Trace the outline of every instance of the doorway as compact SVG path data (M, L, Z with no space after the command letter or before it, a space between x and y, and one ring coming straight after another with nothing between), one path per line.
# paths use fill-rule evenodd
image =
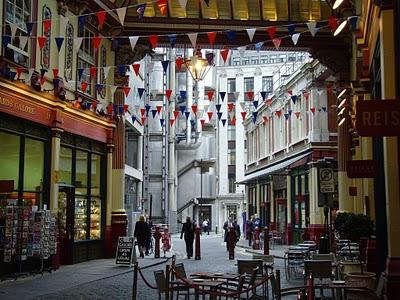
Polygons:
M211 206L207 206L201 205L203 206L199 207L199 222L202 222L198 224L201 225L204 220L208 220L208 226L211 230L212 226L212 220L211 215L212 217L211 211L212 213Z
M59 254L60 256L60 264L73 264L73 255L74 233L74 226L75 190L75 186L65 185L59 185L58 200L58 222L60 250Z

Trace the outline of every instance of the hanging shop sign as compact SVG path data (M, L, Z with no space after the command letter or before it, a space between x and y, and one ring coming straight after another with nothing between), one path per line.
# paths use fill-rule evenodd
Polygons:
M376 177L377 173L377 162L374 160L349 160L351 161L347 161L347 166L346 164L347 172L347 176L350 178L372 178Z
M361 136L400 136L400 100L369 100L367 101L358 101L356 104L356 131Z
M319 171L319 180L320 192L323 193L332 193L335 191L335 187L334 172L332 168L320 168Z
M136 258L134 244L134 237L119 237L118 240L117 248L116 253L116 264L127 265L131 265L133 260L137 259Z

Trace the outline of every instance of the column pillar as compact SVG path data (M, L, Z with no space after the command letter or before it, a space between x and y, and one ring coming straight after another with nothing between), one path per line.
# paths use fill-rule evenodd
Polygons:
M349 195L350 180L347 176L346 162L351 158L350 149L350 136L348 132L349 127L348 122L350 122L349 118L345 112L344 116L346 119L342 125L338 126L338 183L339 209L342 211L353 212L353 203Z
M52 128L51 131L52 135L51 142L51 164L50 169L51 167L50 174L51 174L50 181L50 195L49 208L53 212L57 212L58 208L58 195L59 187L58 189L59 173L60 146L61 134L63 130L59 128Z
M383 144L386 202L388 254L386 266L387 281L386 292L387 299L396 299L400 282L400 220L399 216L400 212L400 205L399 196L400 192L399 185L399 144L398 137L383 137ZM382 99L396 99L396 67L394 31L395 26L393 10L382 10L380 20L380 39L382 86ZM378 255L385 255L385 253L378 253Z
M287 244L291 244L292 238L292 213L291 206L292 208L291 194L291 176L286 176L286 183L287 187L286 194L287 216L287 225L286 238Z
M107 170L106 177L106 218L105 235L106 253L106 257L110 258L114 256L115 252L113 248L112 233L112 228L111 224L112 218L112 209L113 189L112 191L113 183L112 177L113 171L113 154L114 144L107 144L107 149L106 166Z

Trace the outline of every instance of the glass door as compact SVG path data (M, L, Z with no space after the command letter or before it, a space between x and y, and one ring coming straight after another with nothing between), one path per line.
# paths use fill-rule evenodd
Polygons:
M74 222L75 202L74 198L75 194L75 189L73 186L61 185L59 186L58 201L58 216L59 228L60 256L60 260L61 264L72 264L73 258L74 229Z

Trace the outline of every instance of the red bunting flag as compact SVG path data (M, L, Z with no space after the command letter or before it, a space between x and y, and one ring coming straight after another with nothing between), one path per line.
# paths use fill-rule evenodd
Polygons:
M247 93L246 91L246 96L247 96L249 101L252 101L254 98L254 92L252 91L248 91Z
M268 116L263 116L263 122L264 124L268 123Z
M197 105L195 104L191 106L193 113L196 113L197 111Z
M126 114L127 110L128 112L129 106L128 104L124 104L123 108L124 106L124 111Z
M299 119L300 115L300 112L295 112L296 117Z
M224 49L220 51L220 54L224 61L225 63L226 61L229 53L229 49Z
M142 116L141 119L141 124L143 125L145 123L146 117Z
M282 113L281 110L277 110L279 111L275 111L276 116L279 118L280 118Z
M89 84L84 81L82 81L81 84L81 88L83 92L86 92L88 85Z
M130 87L123 87L123 90L126 97L128 97L129 93L131 89Z
M229 103L227 104L228 106L228 110L231 111L232 111L234 107L234 103Z
M234 116L231 121L231 123L234 127L236 124L236 119Z
M215 40L217 33L218 32L207 32L207 35L211 46L214 46Z
M267 27L267 31L269 35L270 39L274 39L276 31L276 27L274 26L270 27Z
M45 44L47 40L47 37L45 36L41 36L37 37L37 38L40 50L42 50L43 49Z
M44 75L43 77L40 77L40 84L43 85L47 79Z
M268 99L264 102L269 106L272 105L272 99Z
M53 76L54 78L58 77L59 71L59 70L60 69L56 68L52 70L53 72Z
M162 107L162 105L156 105L156 109L158 114L160 114Z
M212 101L212 99L214 95L214 91L208 91L207 93L209 101Z
M170 101L171 93L172 95L172 90L166 90L166 92L165 90L166 96L168 100L169 101Z
M153 49L156 48L159 36L157 35L150 35L148 38L151 45Z
M309 92L304 92L304 94L303 94L305 98L305 100L309 100L310 95Z
M96 36L92 38L93 49L94 48L96 50L98 49L102 40L102 37L100 36Z
M93 111L96 111L98 103L98 101L96 100L92 102L92 105Z
M140 66L140 64L133 64L132 67L134 71L136 76L139 74Z
M107 110L108 114L112 114L113 110L113 106L114 105L110 104L107 106Z
M145 108L140 108L141 116L143 117L144 116L146 111Z
M175 119L169 119L170 126L174 126L173 125L175 121Z
M24 68L22 67L17 67L16 70L17 74L17 78L19 79L22 72L23 72Z
M47 20L43 20L43 23L44 33L48 33L51 27L51 19L45 19Z
M210 121L211 121L211 120L213 116L213 112L207 112L208 117Z
M180 112L178 111L174 111L173 113L174 115L175 120L179 115Z
M248 112L245 111L241 112L241 113L243 121L245 120L247 113Z
M161 14L163 15L167 15L167 0L157 0L157 5L159 9Z
M315 107L311 107L313 108L310 108L310 110L312 113L313 115L315 112Z
M203 127L205 123L205 119L200 119L201 126Z
M292 90L287 90L287 92L291 97L293 94Z
M90 67L89 71L90 75L90 78L91 80L96 77L97 69L96 67Z
M96 13L96 15L98 19L98 28L101 29L103 28L101 27L103 27L106 15L106 11L100 11Z
M276 50L280 50L279 49L281 43L281 39L279 38L275 38L272 40L274 45L276 49Z
M337 29L338 25L338 23L337 25L338 21L336 17L332 16L331 15L328 19L328 23L331 28L333 32Z
M177 59L176 57L176 64L179 72L180 71L181 71L182 66L184 62L183 58L182 57L178 57Z

